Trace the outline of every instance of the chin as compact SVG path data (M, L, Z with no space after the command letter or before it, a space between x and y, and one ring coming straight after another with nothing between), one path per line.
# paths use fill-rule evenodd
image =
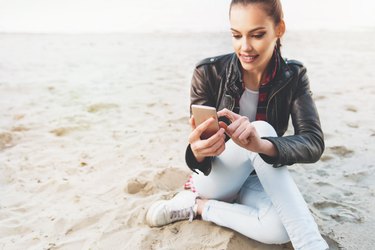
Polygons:
M256 70L257 67L258 66L252 63L251 64L242 62L243 61L240 61L241 63L242 68L247 71L252 71Z

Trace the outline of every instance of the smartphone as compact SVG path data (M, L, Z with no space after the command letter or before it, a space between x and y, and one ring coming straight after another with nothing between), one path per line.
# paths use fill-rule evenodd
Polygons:
M212 117L215 119L215 122L210 125L201 135L201 139L206 139L210 137L214 134L219 130L219 125L217 113L215 108L213 107L201 105L193 105L191 106L192 110L192 113L194 117L195 121L195 125L198 126L202 123L208 119Z

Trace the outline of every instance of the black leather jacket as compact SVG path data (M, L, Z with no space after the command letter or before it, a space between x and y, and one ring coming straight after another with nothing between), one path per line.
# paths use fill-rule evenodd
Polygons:
M275 167L279 167L296 163L312 163L318 161L324 150L324 141L318 114L310 89L306 69L300 62L293 60L284 60L280 55L276 55L280 58L276 75L270 84L272 84L272 89L269 96L266 114L267 118L267 122L273 126L279 137L263 137L275 145L278 152L278 156L274 158L260 154L265 161ZM225 108L237 112L239 110L234 110L235 102L235 98L242 94L242 76L241 65L235 53L215 57L206 59L197 64L193 75L191 87L191 104L200 104L214 107L218 110ZM194 171L198 169L206 175L210 174L212 157L207 157L203 162L199 163L196 160L189 145L186 151L186 162L190 169ZM291 115L294 131L294 135L282 137L288 127L288 122Z

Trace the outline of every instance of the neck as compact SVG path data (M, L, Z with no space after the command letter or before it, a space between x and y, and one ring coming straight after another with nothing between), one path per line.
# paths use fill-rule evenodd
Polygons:
M265 73L264 75L265 70L264 70L260 72L251 72L243 70L243 78L244 84L246 88L254 91L258 91L260 87L261 82L264 77Z
M276 59L277 55L277 50L274 50L274 52L268 63L262 68L257 71L249 71L243 70L243 76L244 86L249 89L254 91L258 91L260 87L260 85L265 79L267 75L267 69L268 71L270 66L271 67L275 66L274 62L277 64L277 59ZM276 60L276 63L275 61L274 61L271 60Z

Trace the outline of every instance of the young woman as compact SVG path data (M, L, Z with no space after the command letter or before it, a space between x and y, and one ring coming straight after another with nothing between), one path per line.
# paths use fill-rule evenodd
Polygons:
M321 236L308 207L286 167L295 163L312 163L319 159L324 149L323 135L317 111L311 95L305 67L299 61L285 61L280 55L280 39L286 30L280 0L232 0L230 7L230 21L233 40L234 53L203 60L197 65L193 76L191 90L191 103L216 107L219 117L229 120L228 126L220 121L220 130L208 139L202 140L200 135L215 119L210 119L196 127L194 117L191 117L192 130L186 154L187 165L194 171L189 183L190 190L181 192L169 201L160 201L152 205L147 214L147 223L152 226L160 226L180 220L187 219L191 220L199 216L203 219L234 230L255 240L268 244L280 244L291 241L295 249L328 249L328 245ZM289 117L292 118L295 135L281 137L287 129Z

